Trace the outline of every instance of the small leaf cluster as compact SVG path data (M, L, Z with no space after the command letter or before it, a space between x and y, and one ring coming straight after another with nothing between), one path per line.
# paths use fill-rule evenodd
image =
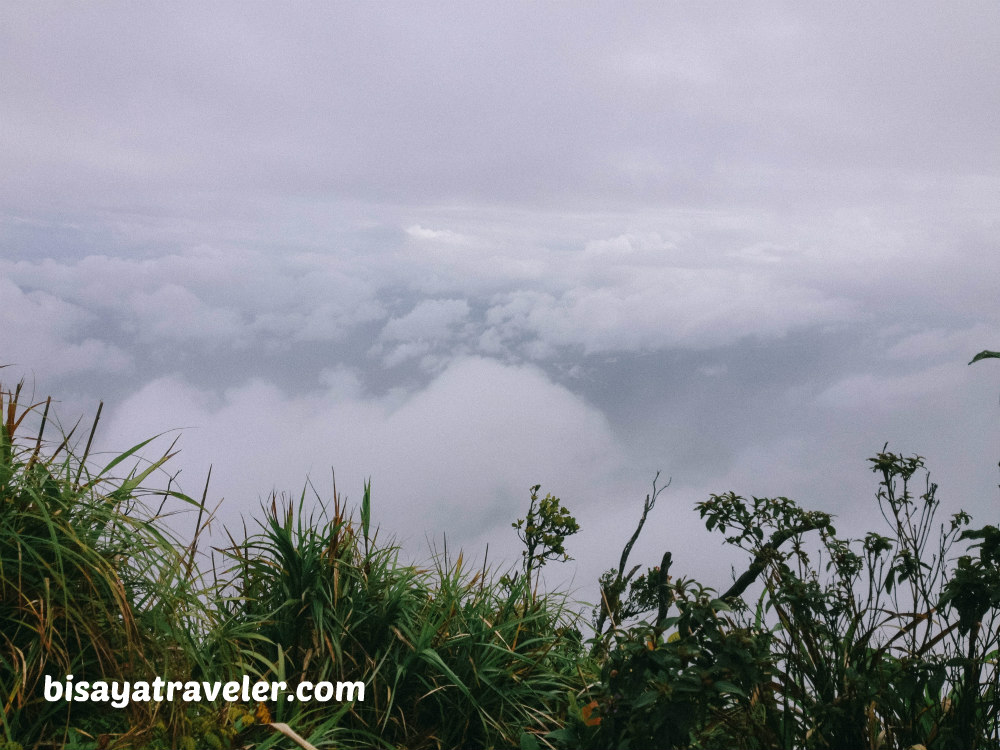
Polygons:
M964 531L959 539L981 540L969 548L979 550L978 559L970 554L959 557L954 575L945 586L940 602L941 606L950 605L959 615L959 628L962 633L968 633L981 622L988 611L1000 608L1000 530L996 526L988 525L980 529Z
M571 559L565 548L565 539L578 532L580 528L578 523L558 497L548 494L539 499L538 495L541 485L536 485L530 488L530 504L527 516L511 524L517 531L518 536L525 546L523 553L525 573L530 582L532 572L545 565L548 560L559 558L566 561Z

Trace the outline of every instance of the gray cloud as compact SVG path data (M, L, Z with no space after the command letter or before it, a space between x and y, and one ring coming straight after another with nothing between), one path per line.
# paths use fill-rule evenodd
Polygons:
M111 410L103 444L131 445L163 430L165 420L183 429L179 442L185 474L180 484L192 493L212 463L214 481L227 497L220 517L232 527L241 512L251 511L271 488L296 494L308 475L328 495L330 470L336 468L338 487L356 501L364 477L373 477L378 516L387 534L397 534L415 556L426 554L425 534L439 541L443 530L455 544L477 541L484 532L509 523L525 502L528 485L540 482L573 498L578 508L594 503L622 479L625 457L605 418L594 408L532 367L508 366L480 358L459 358L424 388L411 393L365 397L355 375L343 370L326 373L323 385L304 395L290 396L271 384L255 379L220 390L197 388L175 374L153 381Z
M994 123L1000 102L996 4L688 6L264 5L9 7L0 10L0 309L0 362L17 362L3 377L33 376L72 412L103 397L109 401L108 446L184 426L179 464L189 485L215 461L216 491L230 500L232 518L273 487L293 490L335 465L346 489L371 473L389 529L417 537L446 528L465 541L514 554L509 527L537 480L578 508L585 525L578 568L584 578L608 561L608 539L627 536L631 508L658 467L674 476L674 509L643 550L669 544L715 576L726 572L684 509L713 490L787 494L866 524L873 517L864 458L889 439L901 450L921 451L973 508L992 513L995 380L986 367L964 367L975 350L996 347L1000 154Z
M924 192L939 178L995 174L999 154L990 124L996 108L997 41L987 32L996 20L996 7L985 3L952 8L849 4L837 13L788 8L718 9L505 6L488 11L454 5L432 9L307 6L279 9L189 5L185 11L119 6L113 10L64 9L41 20L30 8L5 10L4 65L11 73L5 96L4 166L26 197L50 196L88 206L168 204L185 208L252 195L306 195L412 203L469 202L610 206L772 201L779 196L823 203L832 190L863 204L876 194L884 200L901 188Z

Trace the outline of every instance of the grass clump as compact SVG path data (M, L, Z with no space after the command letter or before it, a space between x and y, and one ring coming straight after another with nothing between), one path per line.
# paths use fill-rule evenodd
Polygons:
M0 731L7 742L29 746L41 740L65 743L104 731L141 740L158 723L180 731L181 716L167 704L132 703L126 711L111 713L94 703L47 702L41 693L46 674L58 680L71 674L76 681L149 679L189 669L188 659L176 655L179 644L197 641L194 629L205 625L202 609L176 541L142 504L142 482L170 456L122 478L112 478L112 471L146 444L137 445L92 473L86 455L74 456L70 434L48 453L44 439L51 401L21 407L21 386L10 392L0 391L0 597L0 698L5 706ZM19 434L42 408L32 440L22 440ZM191 502L178 492L168 495Z
M328 509L317 496L307 513L304 492L297 502L273 497L264 508L260 531L229 547L230 578L242 587L229 603L232 618L257 624L253 640L240 643L265 680L362 682L370 689L365 701L341 707L335 726L313 734L319 740L363 747L513 747L526 727L546 732L557 727L548 705L575 684L575 666L581 643L560 598L531 596L525 579L499 581L485 569L471 570L461 555L453 562L441 554L428 569L401 564L396 547L377 543L347 517L336 492ZM278 702L276 717L303 725L317 723L321 709ZM362 508L370 505L370 487L366 487Z

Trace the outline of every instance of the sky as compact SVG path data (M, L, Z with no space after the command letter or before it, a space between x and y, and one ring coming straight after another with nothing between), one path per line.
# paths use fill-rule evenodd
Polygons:
M989 360L968 368L973 353L1000 348L1000 41L997 3L573 3L105 3L4 4L0 14L0 359L5 388L22 378L37 398L52 394L65 427L105 402L97 447L118 452L156 434L149 458L176 441L180 452L166 467L183 491L199 496L210 465L209 503L221 501L216 526L237 529L273 491L299 497L308 478L322 498L336 488L353 505L371 477L374 522L415 561L444 543L502 566L519 561L512 521L525 515L532 484L563 499L583 529L566 544L575 561L546 568L549 580L593 601L597 574L614 565L658 471L665 490L632 557L653 565L670 548L677 570L724 589L738 560L702 527L693 505L715 493L786 497L835 515L842 534L881 530L868 458L883 448L925 457L947 516L963 507L982 523L997 523L1000 373Z

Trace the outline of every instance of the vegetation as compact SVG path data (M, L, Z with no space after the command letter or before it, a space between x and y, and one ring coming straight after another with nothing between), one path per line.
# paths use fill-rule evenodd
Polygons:
M26 405L20 386L0 394L0 748L277 748L282 747L495 748L955 748L1000 748L1000 528L974 525L962 510L940 521L941 501L921 458L881 449L870 461L885 527L854 540L840 537L829 514L803 509L787 498L746 498L728 491L695 506L707 528L747 555L746 569L722 592L671 573L671 553L643 573L628 558L663 488L656 480L616 566L605 574L589 625L561 593L545 592L539 571L548 561L568 558L566 542L580 527L560 499L531 487L527 516L513 524L525 548L520 571L498 571L441 553L425 568L409 564L372 529L372 489L366 482L356 522L335 489L327 500L309 482L298 497L273 495L262 504L252 527L217 550L216 565L198 564L199 536L209 517L204 504L172 488L155 492L144 488L172 455L144 465L141 443L99 466L89 454L101 409L80 452L73 431L48 441L50 401ZM323 702L224 700L133 701L119 710L102 703L45 699L45 679L67 680L84 681L208 681L363 682L366 699ZM187 545L171 533L165 509L179 504L198 514L198 530ZM973 362L1000 355L983 351Z
M371 490L366 484L358 525L346 512L334 488L332 499L273 497L262 506L257 529L221 549L225 563L204 572L195 564L196 542L184 545L170 533L163 509L168 500L204 512L204 504L174 490L152 495L141 486L171 455L117 479L111 475L149 443L138 444L93 473L87 467L96 419L82 455L73 452L72 433L53 447L45 442L49 403L22 405L20 387L3 393L0 462L0 693L4 704L0 747L152 748L299 747L516 747L527 733L543 736L557 727L566 695L578 687L582 640L563 596L538 594L530 588L531 571L560 550L555 536L570 523L541 520L534 555L525 561L525 575L510 577L442 555L426 570L402 563L394 546L380 543L371 529ZM361 681L367 688L364 702L133 702L120 711L105 703L49 701L43 695L45 677L83 681L237 681L245 674L266 681ZM31 439L22 439L23 428L44 408ZM541 503L545 513L561 506L549 496Z

